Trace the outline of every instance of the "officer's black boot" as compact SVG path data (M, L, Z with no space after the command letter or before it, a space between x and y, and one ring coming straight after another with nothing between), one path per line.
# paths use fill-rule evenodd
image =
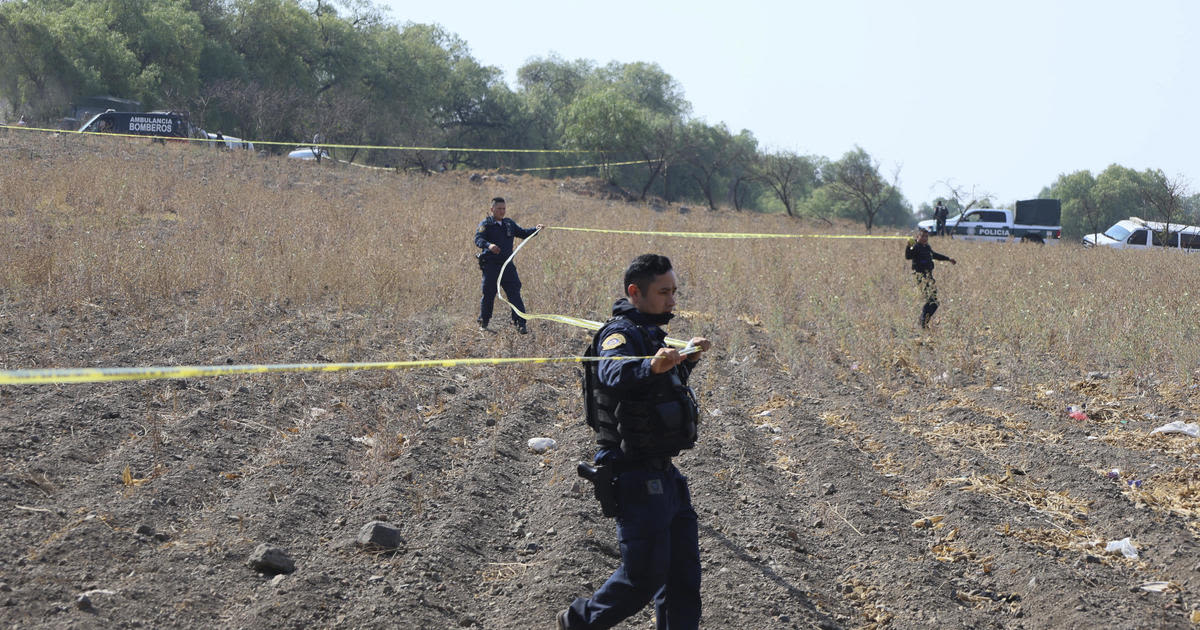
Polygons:
M478 317L477 322L481 331L488 331L488 321Z

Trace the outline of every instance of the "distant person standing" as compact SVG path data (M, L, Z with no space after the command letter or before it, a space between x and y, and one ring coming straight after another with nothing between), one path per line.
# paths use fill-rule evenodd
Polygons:
M481 249L477 256L482 273L482 295L477 322L481 330L486 330L492 315L498 280L509 302L523 313L525 309L520 293L521 282L515 265L510 264L505 268L503 278L500 277L501 269L506 259L512 254L514 238L529 238L544 227L541 223L532 229L525 229L506 216L506 201L500 197L494 197L491 202L489 215L479 224L475 236L475 245ZM512 311L512 321L520 334L528 334L526 320Z
M939 199L934 210L934 218L936 222L936 235L941 236L947 235L946 224L948 217L948 210L941 199Z
M313 142L312 149L314 155L317 163L321 163L322 156L321 153L324 150L322 146L324 144L325 140L324 136L319 132L314 134L312 142Z
M912 269L917 277L918 284L925 300L918 322L921 328L927 328L929 323L939 306L936 285L932 274L934 267L934 261L947 261L956 266L956 260L947 256L934 252L928 244L929 231L919 228L915 236L909 239L905 252L905 258L912 261Z

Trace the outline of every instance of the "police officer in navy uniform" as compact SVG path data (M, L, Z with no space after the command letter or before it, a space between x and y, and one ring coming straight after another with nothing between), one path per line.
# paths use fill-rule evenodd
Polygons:
M948 217L948 210L943 201L939 199L936 204L934 211L934 217L936 225L935 235L944 236L948 234L946 224Z
M682 450L692 448L696 440L699 411L687 381L701 354L712 346L703 336L690 339L696 351L685 355L665 344L666 333L661 327L672 319L678 280L668 257L648 253L636 258L624 273L625 296L614 304L611 318L593 339L593 353L605 357L631 356L650 357L641 360L605 361L590 364L595 370L595 388L585 396L593 406L599 448L594 460L598 466L609 466L615 473L616 521L622 564L591 598L579 598L556 616L558 630L598 630L613 627L653 600L659 630L697 629L700 616L700 565L697 516L692 507L686 479L670 460Z
M493 311L493 306L497 291L497 283L503 263L512 254L514 238L528 238L544 227L541 223L532 229L524 229L511 219L505 217L506 205L504 198L494 197L491 202L489 216L479 223L474 239L476 246L482 250L476 255L482 272L482 293L479 316L477 320L481 330L486 330ZM520 294L521 284L515 264L509 263L499 284L504 290L509 302L522 312L526 310ZM529 333L525 319L512 312L512 321L521 335Z
M935 261L947 261L954 265L958 264L955 259L936 252L928 245L929 231L919 227L914 237L909 239L905 251L905 258L912 261L911 266L925 301L918 322L919 327L926 328L939 307L936 285L932 273L934 269Z

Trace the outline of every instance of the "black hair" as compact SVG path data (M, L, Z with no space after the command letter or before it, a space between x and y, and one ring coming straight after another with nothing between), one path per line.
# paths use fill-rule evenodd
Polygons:
M930 232L929 230L923 227L919 227L921 228L918 228L918 234L923 233L928 235Z
M665 256L654 254L643 254L633 260L625 272L623 287L628 296L628 285L635 284L644 294L647 290L655 278L672 270L671 261Z
M491 205L494 205L498 203L506 203L504 198L502 197L494 197L491 201Z

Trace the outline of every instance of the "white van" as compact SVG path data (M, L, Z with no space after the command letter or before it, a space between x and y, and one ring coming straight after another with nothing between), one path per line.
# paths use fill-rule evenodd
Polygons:
M1145 221L1135 216L1128 219L1119 221L1103 233L1089 234L1083 237L1083 243L1086 247L1101 246L1123 249L1142 249L1167 247L1192 252L1200 252L1200 227L1173 223L1169 225L1163 222ZM1168 236L1164 244L1164 235Z
M323 148L317 150L311 147L300 147L288 153L287 157L292 159L307 160L314 160L319 161L322 159L331 159L329 151Z
M225 135L218 133L206 132L206 137L210 140L212 145L219 149L239 149L254 150L254 143L232 136Z

